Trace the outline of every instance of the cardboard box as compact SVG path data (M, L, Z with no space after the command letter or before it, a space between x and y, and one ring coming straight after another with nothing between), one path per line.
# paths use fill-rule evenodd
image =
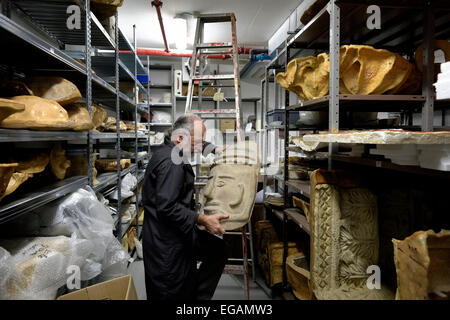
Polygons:
M219 124L219 128L221 131L232 130L234 131L236 127L236 120L232 119L222 119Z
M138 300L136 291L133 279L131 275L127 275L122 277L117 278L104 282L91 286L85 288L59 297L57 300Z

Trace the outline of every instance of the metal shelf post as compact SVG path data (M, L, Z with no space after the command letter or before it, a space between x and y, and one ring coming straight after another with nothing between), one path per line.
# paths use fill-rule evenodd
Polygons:
M89 114L92 120L92 75L91 52L92 52L91 37L90 1L85 0L85 21L86 25L85 36L85 53L86 75L86 106L88 110ZM93 147L92 130L89 130L87 137L87 141L88 169L88 182L89 186L93 187L93 180L94 182L93 171L94 166L93 157Z
M329 132L335 133L339 131L339 101L340 79L340 9L335 0L331 0L327 9L330 15L330 37L329 41L330 63L330 89L329 112ZM332 168L332 155L336 153L338 148L338 144L329 144L329 161L328 166L330 171Z
M121 194L121 180L122 182L121 173L121 168L120 164L121 156L121 148L120 144L121 140L120 123L120 100L119 89L120 91L119 82L119 39L118 16L118 13L115 14L115 39L116 43L115 50L115 78L116 100L116 131L117 135L116 142L116 146L117 158L116 156L117 164L117 191L118 195L117 212L119 220L117 231L119 241L123 238L122 229L122 225L121 220L122 216L121 211L121 201L122 203Z
M424 103L422 110L422 131L433 131L434 106L435 92L433 87L435 67L434 66L435 25L434 16L434 11L428 4L427 6L424 19L424 35L423 58L423 83L422 90L426 100Z
M147 57L147 73L148 77L147 82L147 107L148 113L147 117L148 131L148 152L150 158L151 156L151 149L150 130L150 117L151 113L150 94L150 59L148 55Z
M284 134L284 179L283 188L284 204L284 208L287 208L289 201L289 195L287 183L289 175L289 149L288 151L289 143L290 112L288 108L290 104L290 95L289 91L285 89L285 105ZM288 250L287 240L287 229L288 217L283 209L283 271L283 287L286 288L287 284L286 266L286 262ZM286 51L285 70L287 70L287 66L289 61L290 55L290 49L287 44L287 39L285 45Z
M138 183L139 175L138 144L138 130L137 132L138 126L137 121L138 113L137 109L138 105L138 100L139 96L138 91L137 68L138 57L136 51L137 47L136 36L136 25L133 25L133 37L134 55L133 53L134 59L134 69L135 91L135 111L134 115L135 121L135 156L136 168L135 175L137 183L135 190L136 204L135 202L136 216L135 223L136 233L138 232L139 226L139 205L140 201Z

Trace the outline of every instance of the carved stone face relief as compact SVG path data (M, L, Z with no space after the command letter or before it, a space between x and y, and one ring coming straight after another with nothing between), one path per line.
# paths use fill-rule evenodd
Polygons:
M208 183L200 194L200 213L209 215L221 213L229 215L228 219L222 220L222 224L225 230L235 230L247 224L250 219L255 199L258 179L259 162L256 144L249 142L237 144L228 148L226 152L216 160L219 164L214 165L211 170ZM244 156L243 150L246 151Z

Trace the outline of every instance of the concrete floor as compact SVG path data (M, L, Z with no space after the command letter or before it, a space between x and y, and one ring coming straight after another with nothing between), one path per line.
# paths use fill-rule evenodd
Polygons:
M212 300L245 300L245 294L243 289L240 284L243 280L243 276L234 276L223 274L220 280ZM146 300L145 282L144 275L144 266L142 260L137 259L132 263L131 263L128 269L133 278L139 300ZM264 283L259 273L256 272L258 281L266 290L261 289L261 287L250 279L250 300L271 300L271 299L266 292L270 292Z

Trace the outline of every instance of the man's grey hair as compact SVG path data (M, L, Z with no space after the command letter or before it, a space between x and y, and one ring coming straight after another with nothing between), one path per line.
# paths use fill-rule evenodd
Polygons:
M180 116L175 122L172 127L172 128L167 131L166 134L167 137L171 137L172 133L181 129L187 130L190 135L193 131L194 127L194 122L197 121L203 121L199 117L193 114L187 114Z

